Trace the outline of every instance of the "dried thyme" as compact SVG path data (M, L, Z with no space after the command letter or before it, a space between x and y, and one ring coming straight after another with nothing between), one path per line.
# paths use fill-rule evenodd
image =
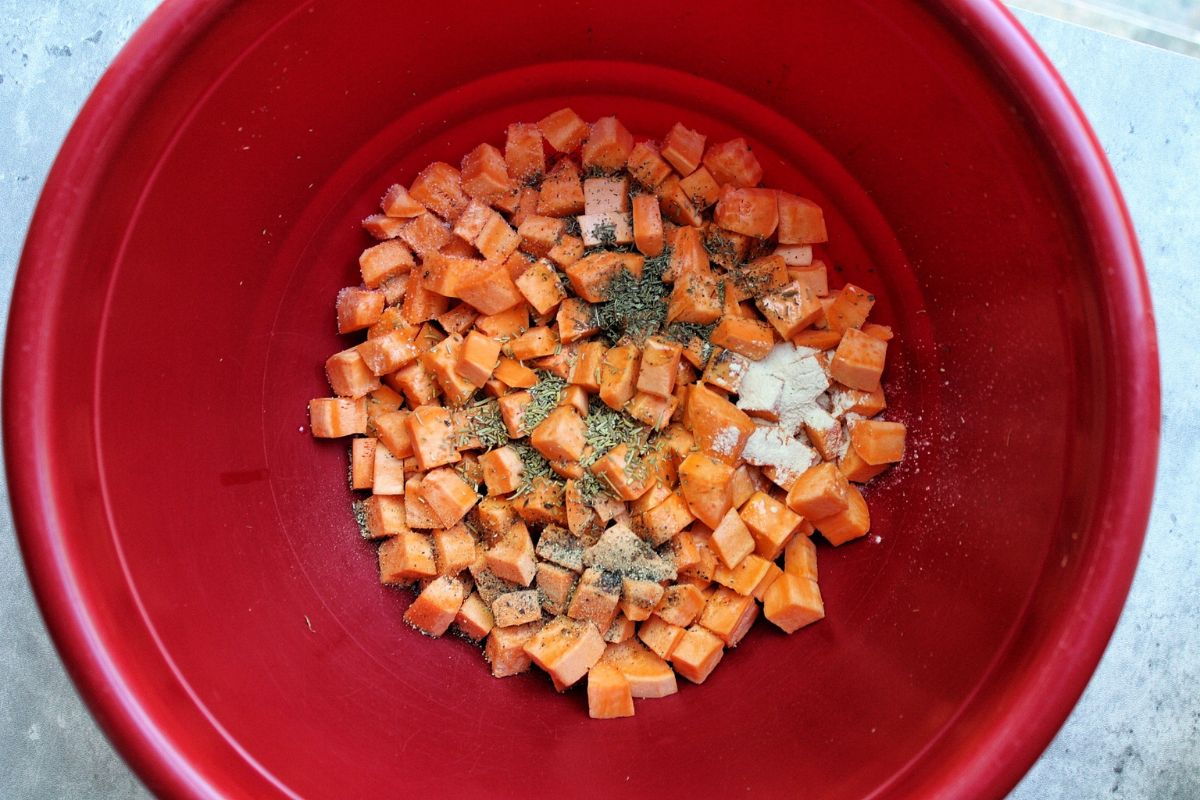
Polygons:
M669 286L663 282L662 276L670 262L671 249L666 247L660 256L645 259L641 278L623 270L613 279L608 290L610 299L594 305L595 322L603 334L613 346L622 339L628 337L639 343L661 330L665 322Z

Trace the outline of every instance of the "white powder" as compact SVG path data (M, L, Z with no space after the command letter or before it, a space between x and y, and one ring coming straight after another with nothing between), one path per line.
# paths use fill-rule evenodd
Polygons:
M738 390L739 396L736 406L752 415L762 415L774 419L778 419L783 387L783 382L770 371L758 368L764 362L750 362Z
M794 435L804 422L810 408L818 408L817 399L829 386L829 381L818 358L819 352L810 348L796 347L787 342L776 345L762 360L748 364L739 395L738 407L749 412L766 412L777 418L784 431Z
M756 466L767 466L798 475L820 461L819 457L808 444L789 434L779 425L757 425L748 439L742 455L747 462Z
M724 455L730 455L736 446L740 438L740 430L735 426L731 425L727 425L720 430L715 434L711 443L712 450L715 454Z

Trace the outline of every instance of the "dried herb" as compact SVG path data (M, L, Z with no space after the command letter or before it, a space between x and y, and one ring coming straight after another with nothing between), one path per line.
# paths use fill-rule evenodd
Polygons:
M502 446L509 441L509 436L497 403L493 398L475 403L468 409L469 421L469 432L479 439L486 450L491 450ZM463 434L461 442L457 440L456 444L463 444L469 434Z
M522 416L522 426L526 432L531 432L557 407L567 383L564 379L550 373L538 370L538 382L528 390L531 396L531 402L524 408Z
M623 338L628 337L639 343L661 330L665 322L669 288L661 279L670 261L670 249L666 247L660 256L645 259L642 274L640 278L624 270L613 279L608 291L610 300L594 305L596 323L610 343L614 345Z

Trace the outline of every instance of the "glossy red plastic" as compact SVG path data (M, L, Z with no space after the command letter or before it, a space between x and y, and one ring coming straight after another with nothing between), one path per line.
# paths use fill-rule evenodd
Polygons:
M997 2L834 0L679 6L669 3L513 5L182 0L165 4L130 41L85 106L50 175L29 235L11 312L5 368L4 427L12 499L32 583L68 669L114 743L154 791L180 797L606 796L1000 797L1021 777L1068 714L1106 645L1134 572L1150 503L1160 421L1158 371L1151 306L1130 222L1099 146L1053 68ZM827 208L837 280L852 280L878 293L877 314L897 329L887 377L891 415L911 425L910 457L870 489L873 534L820 556L828 619L789 638L763 622L702 686L639 705L632 720L591 722L579 691L558 696L539 673L497 682L465 641L424 639L400 621L407 596L378 586L373 548L358 538L348 507L344 443L314 442L307 431L306 401L327 392L320 364L344 342L334 332L333 295L357 279L356 254L367 242L358 225L385 188L435 159L456 160L477 141L501 142L506 122L533 119L568 103L589 119L614 112L639 135L660 137L677 118L717 139L744 133L766 167L766 182L816 197Z

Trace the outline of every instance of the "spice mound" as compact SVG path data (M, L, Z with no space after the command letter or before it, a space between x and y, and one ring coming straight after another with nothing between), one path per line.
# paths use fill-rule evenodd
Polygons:
M658 141L635 136L613 115L588 123L567 107L534 122L509 124L500 145L481 143L454 165L438 161L389 190L362 228L377 241L360 254L361 282L336 295L336 329L356 342L330 357L324 367L333 394L308 404L313 437L350 437L349 482L361 536L377 545L380 581L417 593L403 614L408 624L434 638L450 632L477 643L496 678L543 670L559 692L584 682L592 718L630 717L636 699L676 694L678 676L701 685L761 618L788 635L825 617L817 570L818 541L836 547L865 536L872 524L861 486L904 458L906 426L880 418L887 405L881 380L893 330L867 320L877 298L851 282L831 289L825 216L816 201L761 185L764 169L743 137L717 143L678 122Z

